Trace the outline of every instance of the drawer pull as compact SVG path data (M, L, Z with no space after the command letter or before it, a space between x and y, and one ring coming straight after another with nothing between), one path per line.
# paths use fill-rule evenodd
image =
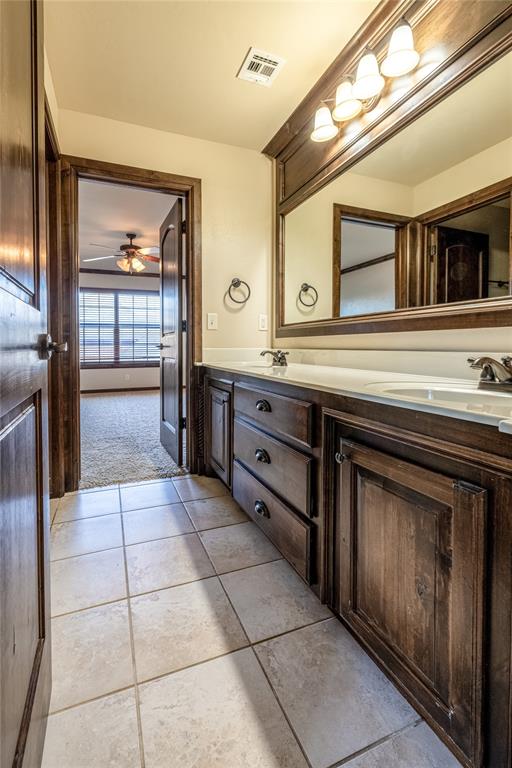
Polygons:
M348 457L344 454L340 452L336 452L335 455L335 459L338 464L342 464L347 458Z
M257 461L263 463L269 464L271 463L269 454L266 450L261 448L257 448L255 451L255 456Z
M271 412L271 407L268 401L264 400L265 399L261 399L256 402L256 408L258 411L265 412Z
M254 505L254 509L257 514L261 516L266 518L270 518L270 513L267 507L263 501L261 500L256 500Z

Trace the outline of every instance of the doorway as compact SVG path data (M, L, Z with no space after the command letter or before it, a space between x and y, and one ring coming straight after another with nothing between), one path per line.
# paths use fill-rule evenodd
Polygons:
M61 237L59 258L65 283L57 312L64 320L63 335L68 342L66 388L55 412L63 435L63 492L121 482L137 482L197 471L198 454L195 436L198 410L194 363L201 358L200 231L200 180L72 157L60 158ZM175 449L164 439L170 431L175 433ZM176 220L171 228L168 221L171 214Z
M183 199L178 196L147 189L101 181L78 178L79 329L80 359L80 408L81 488L100 487L114 483L137 482L168 477L183 473L183 459L175 450L172 457L160 440L160 339L161 335L160 258L159 234L161 225L176 205L182 217ZM182 285L177 285L176 290L180 305ZM186 364L186 346L183 350L182 362ZM182 440L186 444L186 429Z

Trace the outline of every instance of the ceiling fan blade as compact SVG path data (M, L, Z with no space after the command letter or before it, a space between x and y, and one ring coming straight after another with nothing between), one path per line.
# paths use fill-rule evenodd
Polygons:
M145 247L138 249L138 253L142 255L159 255L161 249L157 246L153 246L151 247Z
M112 246L106 246L101 244L93 243L89 243L89 246L99 247L108 249L108 250L112 251Z
M111 255L100 257L90 258L86 259L82 259L83 262L91 262L95 261L108 259L112 258L116 258L119 254L111 254Z
M140 251L139 253L145 261L148 261L156 263L160 263L160 259L159 257L145 254L140 254Z

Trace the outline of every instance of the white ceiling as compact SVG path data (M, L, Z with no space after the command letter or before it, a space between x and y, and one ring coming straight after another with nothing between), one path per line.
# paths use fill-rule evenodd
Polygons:
M135 243L144 247L159 245L159 228L177 198L173 196L150 190L80 179L79 184L79 247L80 267L92 269L109 270L117 270L116 258L109 258L86 263L84 259L109 256L109 251L104 248L94 247L89 243L96 243L109 247L112 254L118 253L120 244L127 242L126 232L136 233ZM146 261L146 273L159 273L159 265Z
M418 119L355 166L352 172L362 175L414 186L454 166L468 158L512 136L512 52L503 57Z
M45 0L45 42L59 107L200 138L261 150L284 122L377 4L377 0L342 0L297 2L293 0L253 2L249 0L222 1L120 0L115 1ZM235 79L240 66L251 45L286 58L286 64L270 88Z
M342 220L341 229L342 234L341 251L341 265L342 269L362 263L369 260L394 253L395 249L395 228L384 225L374 225L355 222L348 220Z

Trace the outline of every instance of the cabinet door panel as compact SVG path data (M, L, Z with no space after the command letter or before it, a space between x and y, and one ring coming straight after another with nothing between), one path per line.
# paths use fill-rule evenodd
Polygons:
M208 417L209 421L208 456L208 462L217 475L229 486L231 482L231 466L232 462L231 451L231 396L230 392L208 385Z
M481 683L482 675L484 524L487 507L486 490L343 439L340 448L344 458L342 466L338 523L340 532L338 609L343 617L390 671L442 727L475 766L481 763Z

